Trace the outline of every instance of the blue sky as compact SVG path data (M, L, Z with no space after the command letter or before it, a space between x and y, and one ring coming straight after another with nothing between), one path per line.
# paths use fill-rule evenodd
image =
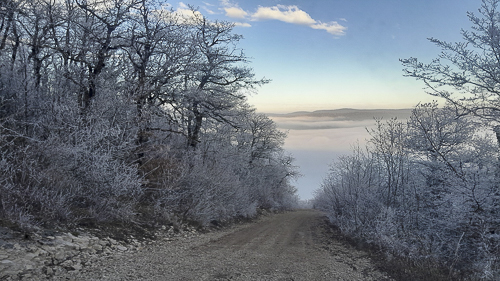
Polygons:
M479 0L233 0L186 0L182 2L170 2L174 8L183 11L188 4L199 8L200 12L210 19L237 22L234 32L245 36L240 45L251 59L256 76L272 79L271 83L262 87L257 94L250 97L248 101L263 113L283 113L344 108L371 109L411 108L418 103L436 99L425 93L422 82L404 76L399 58L415 57L427 63L439 55L440 50L426 39L430 37L452 42L461 40L460 30L470 28L467 11L477 12L481 4ZM365 128L372 124L371 119L342 128L332 129L288 130L288 136L284 147L293 154L303 176L296 184L300 198L310 199L328 171L330 164L341 155L349 153L351 145L357 142L363 145L369 136Z
M245 36L240 45L251 59L256 76L272 79L271 83L262 87L256 95L251 96L249 100L260 112L277 113L309 110L344 108L409 108L421 101L429 101L433 99L424 92L422 83L402 76L402 65L397 59L415 57L428 61L437 56L440 50L428 41L428 36L448 41L460 41L460 29L471 27L465 12L470 11L476 12L481 4L479 0L266 0L187 0L180 2L170 1L174 9L185 9L187 4L198 7L200 12L210 19L226 20L237 23L234 32Z

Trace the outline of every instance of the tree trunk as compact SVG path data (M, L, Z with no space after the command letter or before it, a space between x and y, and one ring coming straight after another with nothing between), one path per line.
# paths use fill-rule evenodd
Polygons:
M199 134L201 130L203 118L203 115L198 111L197 106L197 104L194 110L193 109L194 116L194 120L191 119L190 121L188 133L188 145L194 149L196 149L197 146L199 142Z
M497 161L497 165L495 173L495 183L493 195L492 199L491 214L491 215L493 219L493 225L497 225L496 229L493 229L490 231L498 233L500 232L500 227L498 226L500 213L500 157ZM500 125L496 125L493 129L496 135L497 143L499 146L499 151L500 149Z

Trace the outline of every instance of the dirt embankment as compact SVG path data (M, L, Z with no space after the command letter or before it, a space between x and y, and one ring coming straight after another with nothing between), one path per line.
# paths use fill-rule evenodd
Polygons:
M356 250L332 239L325 222L325 218L321 213L311 210L299 210L265 217L255 222L237 226L221 231L187 238L161 239L137 251L122 253L112 258L106 257L79 271L63 276L54 277L57 280L259 280L390 280L386 274L377 270L365 253Z

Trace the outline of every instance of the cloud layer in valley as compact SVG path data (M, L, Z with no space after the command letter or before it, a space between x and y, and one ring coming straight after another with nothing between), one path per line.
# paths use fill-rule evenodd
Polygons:
M412 109L392 110L367 110L341 109L339 110L327 110L311 112L300 112L288 114L270 114L271 118L277 123L278 128L288 132L288 136L285 142L285 147L296 159L295 164L299 166L303 177L298 179L296 184L299 195L302 199L309 199L313 197L314 190L318 189L331 164L342 155L350 154L354 145L364 146L370 137L367 129L375 127L375 119L387 120L391 118L402 120L409 118Z

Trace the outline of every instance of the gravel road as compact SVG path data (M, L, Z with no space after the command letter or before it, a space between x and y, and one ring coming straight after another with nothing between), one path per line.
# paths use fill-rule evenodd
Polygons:
M390 280L385 273L379 272L364 252L358 251L340 242L332 240L332 234L326 224L326 219L322 213L311 210L298 210L298 211L266 216L254 222L236 226L223 230L188 238L161 239L137 251L120 253L111 258L107 257L78 272L58 277L59 280Z

